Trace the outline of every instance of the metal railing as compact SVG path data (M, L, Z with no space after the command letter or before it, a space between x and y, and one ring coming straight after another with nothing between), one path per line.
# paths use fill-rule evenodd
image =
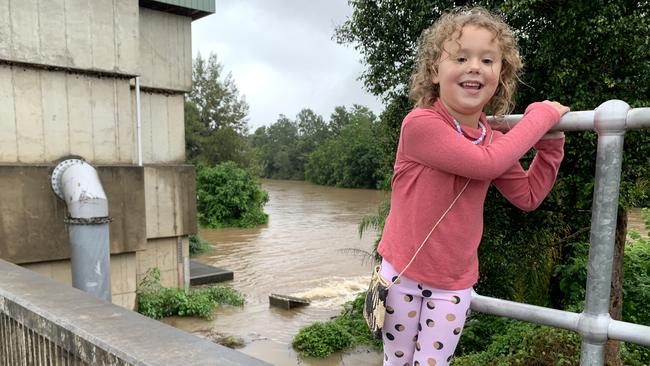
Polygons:
M134 312L101 300L92 295L54 281L41 275L0 259L0 365L46 365L51 366L112 365L119 366L134 365L187 366L194 365L261 366L270 364L148 318Z
M609 304L621 170L623 155L623 141L626 130L646 128L650 127L650 108L641 108L631 109L627 103L619 100L611 100L601 104L595 111L568 112L552 130L574 131L595 130L598 135L595 182L591 224L589 257L584 311L579 314L482 296L472 292L471 308L476 311L574 331L580 334L582 339L581 347L580 366L599 366L605 363L605 345L608 339L624 341L650 347L650 327L611 319L609 312ZM521 119L522 115L507 116L504 125L513 126Z

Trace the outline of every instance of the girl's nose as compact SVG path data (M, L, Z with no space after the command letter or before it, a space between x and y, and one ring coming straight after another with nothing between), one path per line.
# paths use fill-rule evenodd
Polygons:
M468 62L468 72L479 72L480 70L480 60L479 60L475 58L471 58Z

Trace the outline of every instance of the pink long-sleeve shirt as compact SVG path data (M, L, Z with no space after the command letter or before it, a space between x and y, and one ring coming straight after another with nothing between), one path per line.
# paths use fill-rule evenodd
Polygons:
M470 178L468 187L431 235L404 275L416 281L436 288L454 290L469 288L478 280L478 247L482 236L484 202L490 182L514 205L527 211L537 208L552 188L563 156L564 138L540 140L543 135L559 121L560 115L554 108L543 103L533 103L527 109L521 121L506 134L491 129L483 113L480 119L487 128L487 135L481 144L475 145L456 130L453 120L439 100L430 108L416 108L407 115L402 124L392 181L391 207L378 248L379 254L399 272L403 270L433 226ZM533 146L537 153L527 172L520 166L519 160ZM463 126L463 133L473 140L480 136L480 130ZM492 141L488 142L493 132Z

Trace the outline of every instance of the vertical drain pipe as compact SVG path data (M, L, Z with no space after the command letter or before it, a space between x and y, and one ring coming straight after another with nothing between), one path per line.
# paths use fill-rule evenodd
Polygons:
M95 169L82 159L68 159L59 163L54 169L51 176L51 185L58 197L65 201L68 211L68 217L65 221L68 227L71 250L71 259L72 281L73 287L90 293L106 301L111 301L109 223L107 198Z
M136 130L138 163L138 166L143 166L142 136L141 128L141 106L140 83L140 77L136 77L135 80L136 107Z

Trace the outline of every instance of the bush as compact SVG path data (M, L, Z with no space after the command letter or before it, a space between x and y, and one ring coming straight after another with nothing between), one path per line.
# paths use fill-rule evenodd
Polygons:
M352 343L352 337L345 327L336 322L317 322L301 329L293 341L293 346L302 356L307 356L324 358L336 351L349 347Z
M251 227L268 222L268 217L263 211L263 206L268 202L268 194L261 187L259 183L249 172L240 168L233 162L226 162L213 167L203 167L198 169L197 178L197 206L199 223L203 226L212 228L233 227Z
M212 319L215 305L220 304L224 304L236 306L242 306L245 300L242 294L235 290L224 287L210 287L193 289L165 288L160 285L160 272L157 267L147 272L139 287L137 292L138 312L153 319L160 319L166 317L175 315L182 316L196 316L207 319Z
M578 334L569 331L540 326L513 320L504 320L508 324L501 332L492 334L492 341L485 351L471 354L455 358L453 364L457 366L490 366L525 365L548 366L577 365L579 360L579 354L580 338Z
M352 301L345 304L340 315L333 319L327 322L317 322L302 328L294 338L292 344L294 348L303 356L319 357L321 358L326 357L334 352L362 345L368 345L376 349L381 349L381 342L374 339L371 334L363 317L363 305L365 297L365 292L360 294Z

